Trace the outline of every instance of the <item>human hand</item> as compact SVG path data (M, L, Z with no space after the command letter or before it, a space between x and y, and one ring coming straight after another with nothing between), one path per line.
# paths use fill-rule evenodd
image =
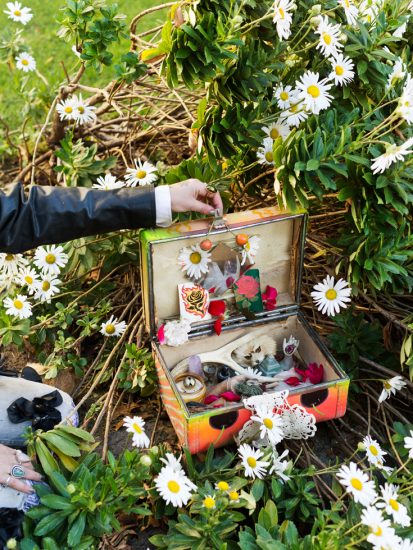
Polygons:
M22 452L0 444L0 483L8 487L27 494L34 492L34 489L24 482L25 479L36 481L41 481L42 477L39 473L35 471L31 462L27 456ZM18 465L24 470L24 477L18 479L12 476L11 473L12 467Z
M197 179L190 178L170 186L171 208L173 212L183 212L192 211L201 213L205 215L212 214L215 209L223 210L223 204L219 192L214 192L207 189L207 184Z

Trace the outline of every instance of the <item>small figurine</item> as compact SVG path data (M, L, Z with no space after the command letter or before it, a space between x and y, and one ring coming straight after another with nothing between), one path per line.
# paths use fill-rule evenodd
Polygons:
M291 335L288 341L284 338L283 343L283 349L285 357L279 362L283 370L290 370L293 366L293 355L298 348L299 344L299 340L296 339Z
M275 376L280 372L284 370L282 366L273 355L267 355L258 367L260 372L265 376Z
M249 342L236 348L233 353L234 358L242 367L252 367L260 365L266 356L274 356L276 351L276 343L270 336L264 335L255 337Z

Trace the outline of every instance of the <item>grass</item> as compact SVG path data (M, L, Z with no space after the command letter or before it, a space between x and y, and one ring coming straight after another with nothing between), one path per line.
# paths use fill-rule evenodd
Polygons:
M72 44L68 44L55 35L59 27L57 20L59 9L65 5L64 0L20 0L22 4L30 7L34 15L31 21L25 26L9 20L3 12L7 4L3 1L0 16L0 45L8 30L18 28L23 29L22 38L35 58L39 72L44 76L48 83L47 86L36 74L30 73L23 94L20 89L23 74L16 69L12 70L4 63L0 63L0 118L13 130L26 127L25 133L30 133L31 123L44 120L45 110L50 103L60 85L66 81L63 64L70 75L76 70L79 62L71 50ZM161 4L161 0L140 0L133 2L129 0L118 0L119 12L125 14L127 26L136 14L148 8ZM115 72L113 66L104 69L100 75L91 69L87 72L82 83L94 86L104 85L113 79ZM138 24L138 32L162 23L165 15L165 10L144 17ZM129 50L129 41L125 39L111 49L116 59Z

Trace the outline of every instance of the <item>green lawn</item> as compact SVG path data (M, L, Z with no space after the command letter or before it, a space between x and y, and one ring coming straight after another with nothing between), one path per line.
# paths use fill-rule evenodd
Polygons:
M48 87L43 83L37 75L31 73L26 86L26 94L30 97L31 105L30 112L25 111L25 101L20 90L22 72L16 70L12 71L3 63L0 64L0 118L8 124L11 129L19 129L26 118L30 117L28 129L32 120L43 121L45 104L49 104L60 83L65 82L65 77L62 62L70 74L76 67L79 62L71 50L71 46L56 36L59 25L56 20L58 16L60 8L65 5L64 0L20 0L22 4L31 8L34 15L31 21L25 26L11 21L3 12L6 6L6 2L1 2L0 25L0 43L9 28L22 28L24 43L31 48L31 53L35 57L38 69L48 82ZM119 11L127 16L126 21L128 25L133 16L148 8L162 3L158 0L140 0L136 1L118 0ZM105 69L99 76L91 69L82 83L96 86L108 83L114 75L113 66ZM162 10L144 17L138 24L138 32L149 28L163 22L166 11ZM115 56L125 52L130 48L126 39L112 49Z

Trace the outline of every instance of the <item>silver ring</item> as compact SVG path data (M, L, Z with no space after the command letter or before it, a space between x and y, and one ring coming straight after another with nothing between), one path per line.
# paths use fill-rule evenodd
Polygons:
M24 478L26 473L24 468L20 465L17 464L12 466L10 473L11 476L17 479L21 479Z

